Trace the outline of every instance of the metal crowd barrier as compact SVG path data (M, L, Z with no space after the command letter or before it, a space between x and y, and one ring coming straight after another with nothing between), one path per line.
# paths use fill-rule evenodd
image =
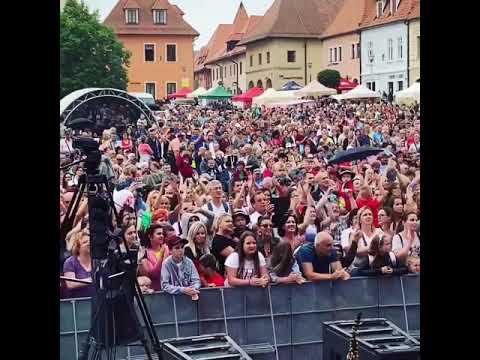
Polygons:
M347 281L313 283L309 282L301 285L275 285L264 288L202 288L199 301L194 302L185 296L174 296L164 293L158 293L144 296L158 335L160 339L193 336L215 333L226 333L243 348L254 348L257 343L259 348L269 343L275 351L263 353L259 351L251 357L257 360L322 360L323 329L322 322L353 319L360 310L365 318L373 318L384 317L412 335L419 335L420 325L420 277L415 275L407 275L400 277L368 277L353 278ZM77 360L80 346L84 341L90 325L90 298L64 300L60 301L60 348L62 360ZM143 354L143 347L128 347L117 350L117 359L126 359Z

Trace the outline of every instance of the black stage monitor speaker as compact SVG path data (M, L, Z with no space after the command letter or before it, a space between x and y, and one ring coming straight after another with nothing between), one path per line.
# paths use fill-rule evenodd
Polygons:
M162 354L163 360L184 360L207 359L211 360L215 359L242 360L253 360L250 356L228 336L224 334L214 334L192 337L162 340Z
M362 319L357 334L357 338L360 360L420 360L420 342L413 337L402 330L391 322L383 318L376 318L372 319ZM346 321L340 321L324 322L323 331L323 337L324 341L323 350L323 360L345 360L350 347L350 341L352 338L352 327L356 321L348 320Z

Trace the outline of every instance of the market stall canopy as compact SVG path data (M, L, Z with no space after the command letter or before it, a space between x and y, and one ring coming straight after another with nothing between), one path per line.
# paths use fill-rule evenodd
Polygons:
M243 94L237 95L232 98L232 101L244 102L245 103L252 103L253 98L262 95L264 92L263 88L258 87L254 87L249 90Z
M192 92L192 89L190 88L185 87L176 92L171 94L166 98L171 99L182 98L186 98L188 94Z
M204 94L197 96L202 99L224 99L231 98L233 95L222 86L218 86L216 87L211 89Z
M339 85L337 88L337 90L342 91L348 91L353 89L359 84L354 82L353 82L348 79L343 79L343 77L340 81Z
M285 91L298 90L302 89L302 86L298 84L294 81L289 81L281 87L280 91Z
M296 95L303 97L310 96L320 96L333 95L337 94L337 90L325 86L316 80L314 80L308 84L303 88L302 89L297 91Z
M336 99L342 100L355 99L376 98L380 98L381 96L377 93L369 89L363 85L358 85L352 90L348 92L334 97Z
M188 94L187 93L187 98L195 98L206 93L207 91L204 87L200 87L198 88L192 92Z
M395 94L395 102L398 104L412 104L416 100L419 104L420 102L420 84L419 82L415 82L415 83L405 90L399 91Z
M295 93L296 91L293 90L289 91L277 91L272 88L269 88L261 95L257 97L253 98L253 104L259 105L263 105L277 103L281 103L296 100L299 98Z

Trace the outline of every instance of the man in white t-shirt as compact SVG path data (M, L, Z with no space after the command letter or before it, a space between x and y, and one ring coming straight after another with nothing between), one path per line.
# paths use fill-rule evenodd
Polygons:
M226 202L222 200L223 192L223 188L221 182L217 180L213 180L209 182L209 183L207 188L212 199L206 204L202 206L202 209L207 210L211 212L216 216L220 216L222 214L227 213L231 213L230 205Z

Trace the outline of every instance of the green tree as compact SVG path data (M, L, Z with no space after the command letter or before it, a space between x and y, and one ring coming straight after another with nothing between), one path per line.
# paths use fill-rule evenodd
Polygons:
M131 55L117 39L112 29L100 23L98 11L90 13L87 6L82 2L75 0L68 0L60 17L60 94L61 98L73 91L88 87L110 87L125 90L128 84L127 69Z
M340 83L340 74L339 72L335 70L328 69L322 71L318 73L317 78L318 81L325 86L330 88L334 88L334 89L338 87Z

